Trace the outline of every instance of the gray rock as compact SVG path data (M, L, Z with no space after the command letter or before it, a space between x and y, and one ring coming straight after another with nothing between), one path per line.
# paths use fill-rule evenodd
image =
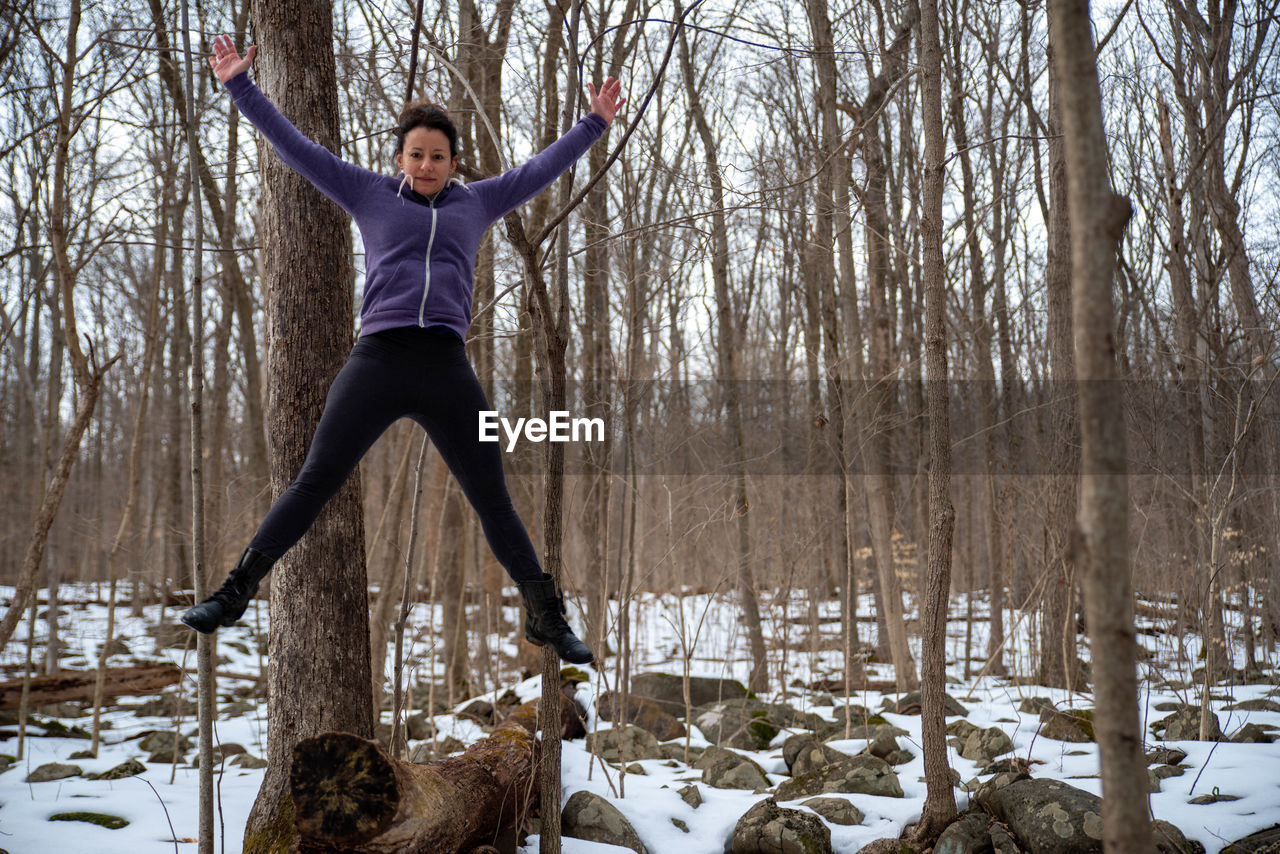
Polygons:
M922 848L917 843L897 838L886 838L876 840L858 849L857 854L920 854Z
M779 807L772 797L756 804L741 817L734 828L729 849L732 854L828 854L832 852L830 831L821 819L807 812Z
M989 763L996 757L1014 750L1014 745L1010 737L1001 729L996 726L991 728L976 730L967 737L964 747L960 755L964 758L977 762Z
M1006 758L994 761L981 768L978 773L984 775L998 774L1011 772L1017 774L1029 774L1032 762L1019 757L1006 757ZM1039 760L1035 760L1033 764L1044 764Z
M1241 701L1224 707L1227 711L1255 711L1280 712L1280 704L1274 700L1264 698Z
M79 766L54 762L43 764L32 770L24 781L30 783L49 782L81 775L83 771Z
M130 759L106 771L93 777L93 779L105 780L111 780L122 779L144 773L147 769L142 763L135 759Z
M794 800L803 797L834 793L853 793L902 798L904 794L896 775L891 766L879 758L864 754L839 761L808 774L785 781L777 787L778 800Z
M665 758L657 739L650 733L638 727L629 725L590 733L586 736L586 750L610 762L629 762L637 760Z
M182 763L186 760L184 751L170 747L164 747L150 754L146 761L152 764L165 764Z
M1188 803L1196 805L1209 805L1222 802L1230 802L1240 800L1242 796L1220 793L1215 790L1213 793L1198 796L1189 800Z
M256 705L248 702L237 700L226 705L218 712L225 718L229 718L240 717L252 713L257 709Z
M783 758L791 775L800 776L817 770L825 766L850 757L828 745L818 742L811 733L801 733L788 738L783 746Z
M409 739L420 741L433 738L435 734L433 721L425 712L418 712L408 717L405 722L405 727Z
M1221 850L1221 854L1275 854L1280 851L1280 823L1248 835L1231 843Z
M782 704L767 704L751 698L711 704L694 709L693 721L708 740L719 745L744 750L765 750L782 729L812 729L830 723L815 715L802 713L790 706Z
M185 696L176 701L173 694L166 694L144 703L135 709L134 714L138 717L171 717L176 714L185 717L190 717L196 715L198 711L196 700ZM190 632L190 630L184 627L184 631Z
M707 750L693 767L702 769L702 782L716 788L742 789L752 791L767 789L770 785L764 770L754 761L731 750L712 747Z
M634 676L631 683L631 694L650 698L656 701L666 712L682 718L686 713L682 677L664 673L645 673ZM691 705L696 707L712 703L748 697L747 689L737 680L702 677L691 677L689 681Z
M565 836L624 847L640 854L648 854L633 827L617 808L600 796L586 791L577 791L569 798L562 811L562 831Z
M603 692L597 702L597 712L602 720L614 721L621 717L628 723L638 726L654 735L660 741L667 741L684 737L687 733L684 724L668 711L657 701L643 696L627 695L626 714L618 715L622 697L614 692Z
M961 718L947 723L945 730L948 735L956 737L960 739L962 743L967 740L970 734L979 731L980 728L965 719Z
M907 715L916 715L921 714L921 692L914 691L904 694L895 701L885 697L882 706L888 712ZM967 715L967 709L954 698L948 694L944 694L944 712L946 716L959 716L963 717Z
M990 830L992 824L990 816L980 811L972 811L962 815L945 829L934 845L933 854L989 854L993 848Z
M176 745L181 752L190 749L193 745L189 739L170 730L158 730L146 734L139 742L139 749L145 752L155 752L167 749L171 751Z
M687 822L675 817L670 818L672 824L686 834L690 832Z
M1152 730L1165 741L1199 740L1201 717L1199 707L1182 707L1170 715L1152 724ZM1219 741L1223 740L1217 715L1209 711L1208 741Z
M1044 738L1066 742L1081 743L1092 741L1092 710L1081 710L1059 711L1048 708L1041 710L1040 715L1042 723L1038 734Z
M1230 741L1234 743L1271 743L1276 739L1261 726L1253 723L1245 723L1237 732L1231 736Z
M234 756L230 759L228 764L237 766L246 770L261 769L266 768L268 764L265 760L247 753Z
M1177 748L1162 747L1158 747L1145 754L1148 765L1154 764L1177 765L1181 763L1187 756L1187 752Z
M1173 777L1181 776L1186 773L1186 769L1176 765L1163 764L1150 767L1149 772L1159 780L1167 779Z
M667 742L659 745L663 757L680 762L685 762L686 751L684 742ZM694 762L701 756L705 748L692 744L688 746L688 756L689 762Z
M682 800L694 809L699 808L703 802L700 791L696 785L691 783L683 787L677 792Z
M1018 709L1019 713L1039 715L1045 710L1054 710L1054 704L1052 700L1047 697L1036 696L1024 698L1019 705Z
M863 813L847 799L834 797L814 797L802 802L802 805L813 810L830 823L845 826L861 825L865 817Z
M1007 827L1020 843L1026 854L1099 854L1103 851L1102 838L1101 798L1057 780L1021 778L993 791L980 791L974 800ZM1183 854L1189 844L1177 828L1165 822L1157 822L1156 838L1157 848L1163 854Z

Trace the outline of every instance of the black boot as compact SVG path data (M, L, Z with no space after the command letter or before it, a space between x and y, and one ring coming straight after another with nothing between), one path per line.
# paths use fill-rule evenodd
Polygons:
M243 615L249 602L257 592L259 584L274 564L276 560L248 547L221 587L207 599L187 610L181 617L181 621L198 632L208 634L220 627L230 626Z
M575 664L591 663L594 659L593 653L572 631L563 616L566 611L563 598L556 590L553 578L545 572L540 580L524 581L517 582L526 610L525 635L528 641L537 646L551 645L561 660Z

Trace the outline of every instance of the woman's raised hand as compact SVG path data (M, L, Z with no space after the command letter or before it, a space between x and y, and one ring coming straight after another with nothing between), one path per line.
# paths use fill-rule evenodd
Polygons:
M225 83L232 78L248 69L252 63L257 51L257 45L250 46L245 57L240 57L230 37L224 34L214 38L215 56L209 58L208 62L221 83Z
M591 111L602 117L607 123L611 123L618 112L625 103L626 99L621 97L621 82L612 77L608 77L598 93L589 81L587 85L590 95Z

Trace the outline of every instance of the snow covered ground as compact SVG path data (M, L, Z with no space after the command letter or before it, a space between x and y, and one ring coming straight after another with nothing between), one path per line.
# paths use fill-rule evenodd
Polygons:
M147 761L137 736L151 730L174 730L172 716L148 717L115 708L105 714L104 744L97 758L69 760L89 742L76 738L28 737L25 755L0 777L0 848L14 854L87 851L128 854L196 851L198 772L187 764L148 764L146 773L112 781L77 776L51 782L25 783L30 772L46 762L73 762L86 774L103 772L130 759ZM695 811L676 792L701 772L655 760L641 762L645 775L627 774L623 783L616 768L591 760L581 740L564 743L564 798L583 788L609 798L631 821L651 854L720 854L737 819L763 795L698 785L705 802ZM1178 743L1191 770L1165 780L1151 801L1153 811L1214 853L1231 840L1280 821L1280 744ZM968 709L967 720L979 727L998 726L1013 738L1016 756L1039 762L1032 772L1100 794L1096 745L1058 742L1038 736L1038 718L1017 710L1022 698L1045 695L1061 706L1092 707L1092 698L989 677L975 678L982 661L971 660L969 679L964 678L966 624L957 618L948 629L950 693ZM686 649L692 675L747 679L746 643L730 596L641 596L634 609L635 671L681 672ZM788 602L764 602L765 635L771 640L772 699L834 719L830 698L791 685L840 675L838 622L824 622L818 644L807 638L807 602L798 593ZM830 826L835 851L850 852L878 837L895 836L920 813L925 793L919 717L887 714L885 719L910 733L900 740L916 757L896 769L906 798L848 795L866 817L861 826ZM1183 670L1196 661L1198 643L1181 650L1169 635L1141 636L1153 657L1143 665L1143 717L1146 724L1165 716L1156 704L1195 702L1200 696ZM106 608L87 602L98 597L96 588L63 589L60 634L70 654L61 661L65 668L89 668L105 633ZM240 852L244 825L264 772L226 764L217 778L216 818L221 830L216 851ZM1273 683L1215 688L1213 705L1228 736L1247 723L1280 726L1280 712L1225 711L1224 706L1250 699L1280 699ZM253 756L265 755L266 702L252 702L218 718L215 738L242 745ZM184 663L182 649L157 649L147 629L159 616L153 608L140 619L117 614L117 632L133 654L112 657L119 666L137 658ZM237 626L220 633L220 671L256 674L260 665L255 628ZM434 616L426 605L414 610L409 678L431 681ZM594 696L617 683L613 658L604 673L588 669L592 681L578 687L593 729L610 727L594 715ZM51 815L70 812L104 813L125 818L130 824L115 830L77 821L48 821ZM1017 625L1005 657L1012 663L1028 662L1032 627L1025 619ZM482 735L477 725L450 714L436 719L441 732L467 742ZM767 751L752 755L777 783L787 771L780 752L785 730ZM522 700L537 697L538 678L516 683L500 674L491 698L512 686ZM25 656L25 625L0 657L0 665L19 665ZM625 849L566 838L566 854L602 854ZM986 646L985 623L978 622L968 638L971 659L979 659ZM950 762L965 781L975 777L978 766L951 751ZM16 726L1 729L0 754L17 753ZM1190 797L1217 792L1241 799L1191 806ZM240 682L221 680L218 707L225 710ZM881 706L882 694L866 691L849 699L874 710ZM514 655L512 639L494 637L490 648ZM186 716L176 727L194 740L196 721ZM871 665L871 679L892 678L889 666ZM60 717L65 725L89 728L90 717ZM835 748L856 753L865 741L833 742ZM953 597L952 618L965 614L968 602ZM265 614L249 613L248 624L265 626ZM43 622L37 628L37 656L46 640ZM538 840L533 836L520 852L535 854ZM825 618L837 615L835 602L822 605ZM151 697L116 700L137 706ZM1005 624L1013 627L1019 615L1010 611ZM784 637L791 648L784 658L780 650ZM706 745L695 729L692 743ZM956 790L961 809L968 796ZM685 822L688 834L671 820ZM192 678L182 688L192 693Z

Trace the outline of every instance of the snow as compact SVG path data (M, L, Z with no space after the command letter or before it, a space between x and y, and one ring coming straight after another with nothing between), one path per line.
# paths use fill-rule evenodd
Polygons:
M97 759L69 760L70 755L89 746L82 739L27 737L25 756L0 777L0 847L12 854L87 851L126 854L194 851L198 827L198 771L188 765L148 764L144 774L110 782L76 777L45 783L24 783L28 772L47 762L73 762L87 774L105 771L131 758L146 761L137 738L150 730L174 730L173 717L140 717L115 707L104 714L104 743ZM580 739L563 744L563 799L584 788L609 799L630 820L650 853L720 854L738 818L766 795L707 787L697 770L661 759L639 762L645 774L626 774L591 757ZM1280 821L1280 744L1191 743L1175 744L1187 753L1187 773L1165 779L1150 801L1155 817L1169 821L1214 852L1230 841ZM643 595L633 604L634 673L656 670L680 675L687 659L691 675L746 679L750 665L732 597L708 595ZM1097 746L1054 741L1040 736L1037 716L1017 711L1024 697L1049 697L1058 707L1093 707L1092 697L989 677L964 679L964 624L957 620L948 627L949 692L968 709L967 720L978 727L999 726L1013 739L1014 755L1033 761L1033 776L1059 779L1100 795ZM834 851L851 853L874 839L897 835L920 814L925 794L919 716L885 714L885 719L909 733L898 741L916 756L896 769L905 798L847 795L866 817L858 827L830 826ZM840 675L838 622L822 624L822 643L785 653L772 650L771 679L778 691L769 698L835 719L830 699L790 685ZM1143 726L1167 715L1156 704L1198 702L1199 692L1184 669L1196 661L1198 641L1182 649L1170 636L1139 636L1154 656L1141 669ZM63 666L89 669L105 633L106 612L95 588L65 588L60 593L62 643L72 651ZM216 851L239 852L246 820L264 773L226 764L216 778ZM219 635L220 671L255 674L261 665L256 640L266 621L265 609ZM1228 711L1223 707L1242 700L1280 697L1275 686L1259 685L1215 686L1213 706L1228 736L1246 723L1280 726L1280 712ZM218 715L216 740L241 744L254 756L265 756L266 704L250 698L254 711L240 716ZM193 656L178 649L156 650L145 629L160 617L153 607L141 619L117 612L117 631L137 658L193 665ZM409 678L430 681L439 611L421 604L414 609ZM766 636L800 638L808 627L785 621L807 614L808 603L798 594L789 601L763 602ZM591 680L578 686L579 700L588 704L588 728L609 728L594 713L594 698L617 683L614 659L605 673L584 667ZM114 831L82 822L48 822L51 814L77 811L101 812L126 818L130 825ZM485 735L478 725L451 714L436 718L441 732L467 743ZM508 676L484 696L492 701L510 688L523 701L540 696L539 678L518 681ZM768 750L751 755L777 783L787 771L781 755L784 730ZM1008 661L1027 662L1033 631L1026 619L1018 625L1007 650ZM604 854L627 849L565 838L565 854ZM25 623L0 659L11 670L25 658ZM950 749L948 759L964 781L973 780L979 767ZM696 811L679 797L678 790L694 781L704 801ZM884 694L863 691L849 700L878 712ZM1239 800L1189 806L1190 798L1213 793L1237 795ZM489 647L506 656L515 652L511 636L494 636ZM0 753L17 753L16 727L5 727ZM218 706L223 709L241 682L222 679ZM973 625L972 650L986 649L985 622ZM194 741L196 722L189 716L178 721L177 728ZM892 679L890 666L870 665L870 679ZM856 753L865 740L833 741L834 748ZM89 729L90 717L65 717L62 723ZM964 614L969 603L953 596L952 615ZM530 836L520 853L537 853L538 837ZM35 638L37 657L46 641L42 622ZM838 604L822 603L822 616L836 616ZM694 746L708 745L695 727L689 739ZM151 697L119 698L116 704L140 704ZM195 691L192 676L181 686L188 697ZM128 664L131 656L113 656L112 665ZM963 809L968 796L957 788L957 805ZM1005 625L1014 626L1019 613L1010 611ZM1160 744L1147 730L1147 749ZM979 599L973 609L981 616L986 608Z

